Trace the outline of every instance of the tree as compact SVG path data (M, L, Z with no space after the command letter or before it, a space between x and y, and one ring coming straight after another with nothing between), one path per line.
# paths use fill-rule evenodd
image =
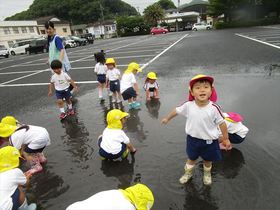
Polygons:
M158 21L163 19L164 17L164 12L160 5L158 4L154 4L149 6L144 10L144 17L147 23L149 23L153 26L157 26Z
M259 3L261 3L266 7L269 12L276 12L276 16L279 17L280 13L280 0L261 0L263 1Z
M220 16L220 15L224 14L224 18L225 22L230 22L232 19L233 12L235 11L242 6L247 4L248 2L248 0L209 0L209 6L208 11L209 15L216 17Z
M117 27L118 33L120 36L124 36L139 35L148 34L150 31L150 26L145 23L144 18L143 16L119 16L121 17L117 17L116 21L117 23Z
M23 12L14 15L4 20L28 20L35 19L41 17L54 15L61 19L71 21L75 24L87 23L97 21L101 19L101 9L100 5L102 5L104 15L105 19L112 19L119 15L139 15L136 9L128 4L120 0L65 0L59 0L61 1L53 0L34 0L32 4L29 9Z
M176 7L173 2L174 1L168 0L160 0L154 4L159 4L160 5L162 9L166 10L171 9L176 9Z

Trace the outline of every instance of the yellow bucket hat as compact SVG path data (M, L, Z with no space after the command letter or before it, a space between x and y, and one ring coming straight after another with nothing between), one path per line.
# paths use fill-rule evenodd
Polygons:
M19 150L14 147L10 146L7 146L0 149L0 173L6 171L10 170L19 166L19 158L21 158L21 156L19 152Z
M148 80L149 79L156 80L157 78L156 73L154 72L149 72L147 75Z
M122 192L126 199L130 201L136 208L136 210L150 210L152 207L154 203L154 197L152 192L146 185L142 184L137 184L133 186L125 189L126 190L119 190Z
M11 125L3 123L0 123L0 137L5 137L3 138L11 136L15 131L17 128L16 126Z
M139 64L135 62L131 62L128 66L125 72L127 74L133 72L133 70L136 70L138 72L136 73L141 72L142 72L142 69L141 69Z
M12 116L5 116L7 117L3 117L1 121L1 123L8 124L9 125L16 126L18 122L16 118Z
M114 64L112 65L116 66L116 62L115 62L114 58L107 58L105 63L106 65L110 64Z
M118 109L114 109L110 111L109 111L107 115L107 128L114 129L122 129L123 126L122 125L121 119L125 117L129 116L129 114Z

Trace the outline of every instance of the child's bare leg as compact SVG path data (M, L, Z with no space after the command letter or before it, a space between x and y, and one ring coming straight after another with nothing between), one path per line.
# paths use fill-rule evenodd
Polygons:
M118 90L117 95L117 102L121 102L122 98L121 94Z
M19 202L21 206L24 202L26 198L23 190L21 186L18 187L19 191Z
M116 102L117 94L116 90L114 93L113 91L113 95L112 102Z
M130 143L128 143L127 146L128 150L132 153L135 153L136 152L136 148Z
M57 102L57 104L59 108L61 113L64 113L65 112L64 107L64 103L62 99L58 99Z
M150 94L149 90L146 90L146 100L149 101L151 100L150 95Z
M70 98L66 100L67 105L69 110L72 110L73 106L72 108L72 103L71 98Z
M98 84L98 92L99 98L103 98L103 84L99 83Z
M154 98L157 99L159 98L159 90L157 89L155 89L154 94Z

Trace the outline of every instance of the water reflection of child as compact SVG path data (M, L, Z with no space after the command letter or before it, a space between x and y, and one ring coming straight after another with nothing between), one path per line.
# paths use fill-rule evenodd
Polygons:
M117 159L121 157L123 159L127 157L128 153L129 152L133 154L137 151L136 150L132 144L131 144L129 139L122 129L127 117L129 116L129 114L120 110L116 109L112 109L114 110L109 111L107 115L107 126L103 132L103 133L98 139L99 153L101 157L102 160L108 159L111 160Z
M243 119L243 118L240 114L232 112L227 112L229 113L223 113L223 114L225 118L225 122L227 126L228 131L229 139L232 144L238 144L242 143L245 139L246 136L249 131L249 129L242 123ZM225 149L224 145L221 142L220 145L220 149ZM220 139L219 139L220 141L222 140Z
M151 100L146 102L146 106L151 116L157 119L158 119L159 112L160 106L160 101L156 99L151 99Z
M142 140L146 139L146 136L144 130L144 123L142 122L141 121L139 116L138 115L139 110L130 110L129 112L130 116L127 120L126 127L129 132L135 132L137 136L136 138L141 142Z
M151 100L151 97L155 97L153 98L158 99L159 97L159 86L156 80L157 80L157 78L156 73L153 72L149 72L147 75L147 77L145 81L144 88L144 89L146 93L146 100L149 101Z

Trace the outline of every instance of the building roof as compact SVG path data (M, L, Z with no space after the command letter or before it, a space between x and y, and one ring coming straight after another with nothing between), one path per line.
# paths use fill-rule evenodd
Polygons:
M196 5L209 5L209 1L207 0L191 0L191 2L182 4L183 5L180 5L179 9L182 9Z
M55 16L47 16L43 17L40 17L36 19L36 20L39 26L40 25L44 25L47 21L51 21L55 23L56 24L69 24L69 22L64 20L61 20Z
M18 27L23 26L37 26L37 22L35 21L0 21L0 26L3 27L11 27L16 26L14 27L20 26Z

